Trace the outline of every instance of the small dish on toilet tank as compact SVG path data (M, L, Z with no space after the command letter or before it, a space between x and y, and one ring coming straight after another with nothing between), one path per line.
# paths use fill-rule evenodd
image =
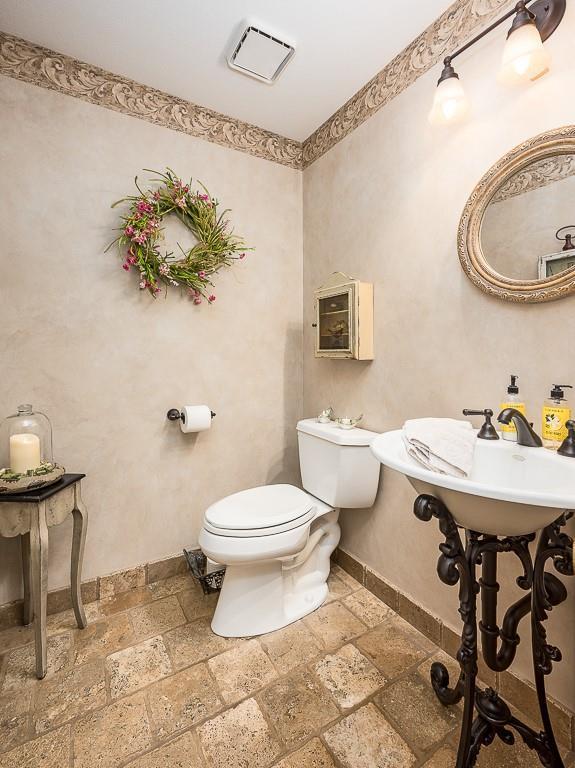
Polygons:
M317 419L319 423L328 423L334 419L334 411L332 407L322 410L319 415Z
M352 429L363 419L363 413L358 417L341 417L336 419L336 423L338 424L340 428L345 429Z

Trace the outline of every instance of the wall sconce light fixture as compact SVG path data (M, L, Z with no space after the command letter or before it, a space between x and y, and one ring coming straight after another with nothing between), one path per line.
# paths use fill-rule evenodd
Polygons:
M565 243L562 249L564 251L575 249L575 244L573 241L573 237L575 237L575 225L569 225L556 230L555 238ZM564 236L560 238L560 233L564 231L570 229L574 230L574 233L569 232Z
M567 0L520 0L515 7L453 53L445 58L443 70L439 79L432 107L428 117L430 124L443 124L456 122L464 117L468 110L467 100L458 75L451 64L454 59L514 15L504 48L498 80L506 84L512 84L535 80L547 72L550 64L550 56L543 44L557 28L564 16Z

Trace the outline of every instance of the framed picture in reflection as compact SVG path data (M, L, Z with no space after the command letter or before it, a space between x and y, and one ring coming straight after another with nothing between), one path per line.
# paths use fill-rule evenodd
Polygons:
M539 265L538 269L539 275L539 279L549 278L557 275L571 268L575 267L575 249L568 251L564 251L539 257Z

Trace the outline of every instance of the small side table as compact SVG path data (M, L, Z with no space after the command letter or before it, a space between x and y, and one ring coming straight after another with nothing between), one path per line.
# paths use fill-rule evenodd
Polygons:
M24 595L24 624L30 624L35 618L36 675L40 680L47 674L47 644L46 629L48 573L48 528L62 523L70 513L73 517L73 536L71 556L71 599L78 627L85 628L87 624L81 597L81 572L88 518L88 514L81 497L81 484L84 474L65 474L58 482L44 488L22 493L0 494L0 536L7 537L21 536Z

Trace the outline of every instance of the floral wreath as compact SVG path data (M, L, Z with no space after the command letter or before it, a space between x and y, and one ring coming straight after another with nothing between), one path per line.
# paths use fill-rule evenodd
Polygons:
M217 215L218 201L211 196L202 183L198 182L203 191L191 191L192 180L185 186L170 168L164 173L143 169L157 175L152 181L160 181L160 186L154 190L142 191L135 177L135 184L140 195L128 196L114 203L113 207L129 200L130 206L128 214L122 217L123 226L119 228L121 233L106 249L117 243L121 254L125 249L123 269L128 272L133 267L140 272L139 290L148 290L154 298L170 285L187 289L194 304L201 304L204 297L211 305L216 298L211 291L213 284L210 278L223 267L231 266L235 260L243 259L248 249L241 237L234 235L226 215L230 211L226 210ZM198 243L186 251L178 244L182 258L175 258L173 252L161 252L159 242L164 237L161 225L163 218L169 214L175 214L197 239Z

